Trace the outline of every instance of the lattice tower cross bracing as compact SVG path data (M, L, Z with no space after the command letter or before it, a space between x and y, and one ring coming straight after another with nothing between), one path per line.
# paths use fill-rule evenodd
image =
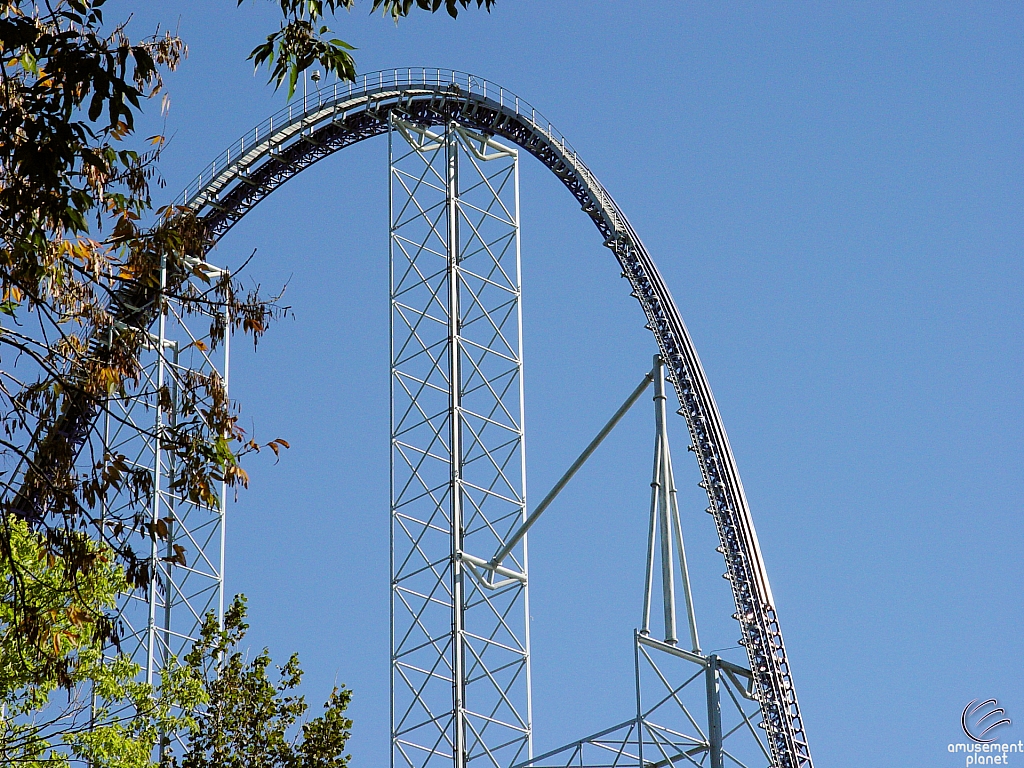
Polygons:
M124 491L100 502L100 536L145 556L151 577L147 589L127 592L119 600L117 617L120 649L139 665L145 681L155 685L172 658L181 658L192 648L208 612L223 620L227 489L222 479L214 482L212 501L189 491L167 442L170 429L207 434L209 413L228 404L230 322L225 309L202 299L212 290L207 282L191 276L169 293L167 264L161 266L161 291L154 297L156 320L151 328L143 331L138 381L108 398L102 419L94 426L82 458L93 463L101 459L110 471L144 471L152 480L148 507L142 507L134 494ZM190 265L195 273L203 273L209 281L224 278L222 270L203 263Z
M498 566L487 560L525 520L526 501L517 151L452 122L435 129L392 117L389 127L391 322L391 481L392 765L396 768L435 768L439 766L504 768L530 759L532 753L526 540L519 540Z

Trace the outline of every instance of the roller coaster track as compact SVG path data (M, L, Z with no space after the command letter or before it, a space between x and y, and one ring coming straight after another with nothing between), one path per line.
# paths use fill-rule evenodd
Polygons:
M531 105L504 89L472 75L445 70L415 68L383 71L358 77L357 82L327 86L273 115L226 150L185 190L180 202L202 218L214 244L274 189L318 161L360 141L386 133L392 118L422 125L456 124L513 142L538 159L564 184L593 222L617 260L645 314L677 394L690 436L719 536L742 635L774 765L780 768L811 768L812 763L774 601L744 491L718 408L683 319L652 258L622 211L571 146ZM117 312L126 320L142 325L155 319L155 296L137 294L117 302ZM84 405L79 413L72 407L60 426L65 436L84 435L95 413Z

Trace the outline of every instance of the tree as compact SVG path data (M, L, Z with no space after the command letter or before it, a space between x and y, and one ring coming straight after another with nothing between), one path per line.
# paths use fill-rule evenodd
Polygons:
M66 562L49 553L44 539L20 519L8 522L11 559L0 562L0 763L29 768L63 766L73 757L100 768L142 768L150 765L151 755L163 733L195 731L194 710L209 698L199 675L186 666L172 666L163 671L159 694L137 680L138 666L122 655L106 659L96 639L102 635L99 619L128 585L110 550L78 533L82 550L93 563L74 580L68 578ZM22 642L11 642L13 636L21 636Z
M76 759L96 768L149 768L158 746L163 768L345 768L349 760L344 754L352 723L344 715L352 694L345 688L335 688L318 717L302 722L308 706L296 691L303 677L297 656L293 654L273 682L267 672L272 662L266 649L247 663L241 645L247 632L245 596L237 596L226 613L223 629L213 614L207 616L199 639L184 659L172 661L162 672L157 690L138 680L139 666L122 654L106 658L97 643L97 616L110 607L127 583L109 548L86 540L84 544L95 564L72 583L67 577L65 563L48 554L44 540L23 521L10 521L11 545L21 581L37 614L26 624L24 610L15 610L16 596L11 569L0 562L0 759L4 765L59 768ZM28 643L7 642L16 632L26 635Z
M244 596L237 596L226 613L224 627L220 629L212 615L207 617L201 636L183 662L189 674L200 680L205 694L206 706L198 718L198 727L189 729L180 758L170 753L167 762L175 768L244 768L257 765L263 768L345 768L350 758L344 754L352 724L345 714L352 693L343 687L333 689L319 717L302 722L307 709L304 697L295 693L303 677L297 655L293 654L278 671L277 682L272 681L267 673L272 661L266 648L248 663L241 648L248 626L245 622L246 608Z
M125 569L129 588L145 587L150 576L146 560L99 526L97 510L112 494L126 493L144 510L153 486L146 470L130 468L120 455L79 455L99 413L111 413L110 402L140 388L138 357L150 324L174 295L192 309L211 299L230 311L233 323L258 339L277 309L256 294L242 295L237 279L219 279L205 298L182 292L188 273L202 273L202 259L208 244L202 225L186 211L165 207L154 210L150 192L163 139L152 136L145 151L131 146L134 118L143 101L162 92L161 72L178 66L185 52L184 43L166 32L132 43L121 25L105 33L101 0L65 0L38 10L29 2L0 3L0 325L0 556L11 570L15 610L34 613L11 546L10 520L23 520L43 534L48 553L64 562L63 577L74 581L95 566L89 537L105 540ZM215 477L244 484L237 458L246 451L228 401L221 396L206 413L193 412L161 436L178 455L190 494L209 494ZM136 514L109 523L142 530L147 520ZM97 643L107 641L114 625L98 623ZM195 387L217 391L217 381L195 381ZM160 266L166 266L170 279L160 285Z
M316 26L326 11L333 13L341 9L350 10L355 7L357 0L279 0L284 19L280 29L269 35L265 42L255 48L249 57L257 67L266 64L271 73L271 81L278 88L287 80L288 97L292 97L299 74L318 62L329 72L336 74L341 80L352 80L355 76L355 63L350 53L352 46L337 38L326 38L330 31L325 25ZM474 1L478 7L491 8L496 0L414 0L373 0L372 11L381 11L396 21L408 15L414 7L434 13L444 7L451 18L456 18L460 8L467 8ZM238 6L245 1L238 0Z
M163 136L139 140L134 133L136 115L163 92L162 74L179 66L187 53L184 41L164 30L133 41L124 23L107 24L103 0L0 0L0 556L11 572L16 622L29 620L34 612L13 551L11 521L22 520L44 536L46 552L64 563L63 577L73 582L95 567L92 539L104 541L124 568L128 589L144 589L152 576L146 552L136 552L118 532L129 530L150 538L161 536L160 525L146 517L154 488L150 471L129 464L120 453L82 453L101 414L115 414L110 404L145 389L138 363L149 327L173 299L195 314L213 305L226 311L230 326L210 328L215 343L239 329L256 341L287 308L255 291L246 291L237 277L206 272L203 258L211 243L202 223L186 208L154 205L152 191L161 184L158 168ZM240 463L244 455L261 448L238 427L238 413L215 376L194 379L180 398L186 405L175 424L164 425L159 436L179 468L178 484L191 498L210 503L217 482L244 487L248 478ZM352 47L334 36L324 23L325 15L356 6L355 0L278 0L283 23L249 55L256 66L266 66L275 89L286 83L290 98L299 73L316 64L345 80L355 76ZM371 10L398 20L418 8L433 13L443 8L452 16L472 4L490 9L492 0L373 0ZM101 525L98 510L115 495L127 495L134 511ZM96 619L96 642L115 639L116 625ZM202 391L213 405L199 406ZM287 442L273 441L275 452ZM208 286L197 292L195 280Z
M138 363L150 326L172 299L197 315L215 305L228 320L210 329L215 344L239 329L255 342L287 308L241 284L237 275L213 274L203 264L211 240L202 223L187 209L153 203L164 137L137 138L134 118L163 92L162 75L180 65L188 52L184 41L164 30L133 40L125 23L107 23L103 0L0 0L0 577L4 594L0 595L0 759L32 766L76 756L110 768L145 766L161 733L198 733L181 765L202 766L225 753L194 730L195 717L219 717L228 739L256 738L256 721L236 706L242 692L254 694L273 718L261 733L281 766L341 766L347 691L334 693L322 716L304 725L300 741L284 739L306 706L290 693L299 680L297 663L289 662L273 696L263 683L269 658L261 654L258 667L227 664L224 679L213 674L211 648L236 660L244 621L205 638L192 662L203 667L202 675L189 673L187 664L164 670L158 692L136 681L137 669L125 658L103 659L119 633L110 613L118 594L147 587L152 575L147 552L135 552L116 531L131 530L153 541L165 535L146 513L153 495L152 475L117 454L82 451L100 416L114 413L110 403L145 390ZM238 427L238 412L215 375L192 380L178 421L162 427L159 436L179 467L179 486L190 498L209 501L215 484L246 485L242 457L261 448ZM291 97L299 74L316 64L344 80L356 75L351 46L331 34L324 17L356 6L355 0L279 0L282 25L254 48L249 58ZM459 8L492 6L493 0L373 0L370 9L397 20L417 9L458 15ZM130 498L129 512L113 520L99 511L116 494ZM242 621L244 610L236 606L231 622Z

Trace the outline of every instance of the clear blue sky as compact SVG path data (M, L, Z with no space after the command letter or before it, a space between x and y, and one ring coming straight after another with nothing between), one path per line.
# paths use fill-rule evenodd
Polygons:
M1024 7L1017 3L803 3L555 2L500 0L492 13L468 12L458 21L418 16L395 26L360 7L331 25L358 49L361 71L398 66L447 66L487 77L536 104L573 143L625 210L657 261L688 323L729 430L772 581L813 754L821 767L962 765L944 746L959 739L959 712L970 699L996 697L1015 721L1004 738L1024 738L1022 381L1024 185ZM338 680L355 690L352 750L357 767L388 762L388 641L387 176L385 142L378 139L336 155L280 189L226 237L211 259L231 267L258 247L249 275L270 289L286 282L295 318L279 325L254 354L236 344L231 387L258 439L285 438L293 445L276 467L262 456L250 466L253 482L229 514L228 586L250 596L253 645L268 645L279 660L299 650L314 705ZM630 717L632 702L632 630L639 622L651 437L650 412L634 412L531 535L536 744L540 751ZM654 350L640 311L595 231L562 187L532 159L523 165L522 203L530 486L538 499L641 377ZM191 47L188 61L169 82L167 198L232 140L284 103L243 60L276 22L272 3L165 1L135 9L134 33L176 25ZM698 614L709 649L734 646L738 634L694 466L679 466ZM678 465L688 460L681 424L673 435Z

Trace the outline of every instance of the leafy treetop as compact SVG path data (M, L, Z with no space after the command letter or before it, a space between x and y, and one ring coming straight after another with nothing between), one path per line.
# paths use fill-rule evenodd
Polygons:
M212 505L221 482L237 488L247 484L242 457L262 448L238 426L238 410L215 373L189 378L175 397L144 382L139 361L151 325L175 301L187 313L213 318L209 335L216 346L233 330L248 334L255 342L289 307L242 285L237 275L209 273L203 260L212 243L204 223L186 208L154 205L151 193L163 185L158 169L165 138L135 136L136 119L148 102L165 95L163 77L187 58L186 42L164 29L135 40L124 22L107 23L106 0L0 0L0 558L9 591L7 625L6 651L33 662L61 686L74 681L63 640L50 644L60 626L46 617L55 609L39 591L40 577L18 550L20 524L38 536L53 578L79 590L116 562L126 590L145 588L152 581L151 541L167 538L170 522L152 517L153 473L92 438L103 417L125 425L116 405L132 397L155 399L177 407L176 419L157 428L132 426L144 440L159 437L178 473L172 488L192 502ZM249 57L292 95L299 73L317 63L343 80L355 76L352 47L331 34L324 23L326 15L355 7L355 0L279 0L282 24ZM371 9L397 20L417 9L456 16L462 7L491 8L494 0L373 0ZM90 647L116 640L116 624L103 619L101 601L82 598L96 616L87 624L66 629ZM129 499L123 514L106 513L114 498ZM288 442L276 439L268 445L275 453ZM173 564L184 559L175 549Z

